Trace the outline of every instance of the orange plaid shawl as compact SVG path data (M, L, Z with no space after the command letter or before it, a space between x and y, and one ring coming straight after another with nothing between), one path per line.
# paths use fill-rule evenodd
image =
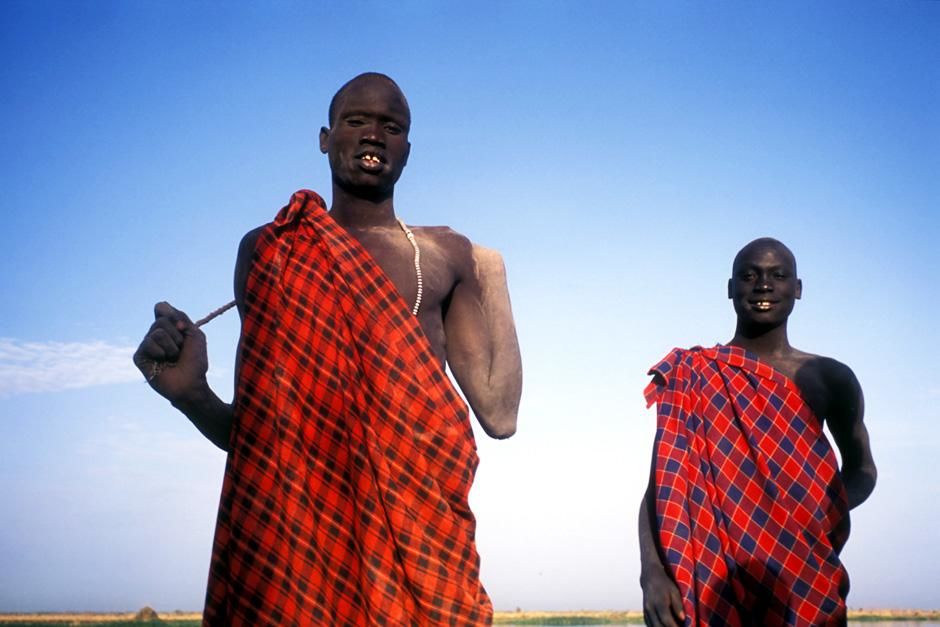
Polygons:
M466 408L436 358L414 315L372 257L327 214L321 197L302 189L264 230L257 243L247 287L233 430L223 487L208 586L204 625L477 625L491 622L492 606L479 580L479 561L474 542L475 520L466 502L478 459Z

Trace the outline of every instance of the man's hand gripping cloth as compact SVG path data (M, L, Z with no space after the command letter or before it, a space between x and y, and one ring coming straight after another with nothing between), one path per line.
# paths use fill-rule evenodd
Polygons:
M327 214L321 197L302 189L258 238L247 286L233 427L210 570L204 625L474 625L491 623L492 606L479 580L479 561L474 542L475 521L466 502L478 460L467 411L405 302L371 256Z
M655 377L645 392L648 404L658 404L657 431L654 448L654 493L659 545L668 571L680 589L688 625L826 625L845 624L848 577L837 555L848 537L848 508L835 457L818 419L807 406L793 382L740 348L720 346L710 349L675 350L649 372Z

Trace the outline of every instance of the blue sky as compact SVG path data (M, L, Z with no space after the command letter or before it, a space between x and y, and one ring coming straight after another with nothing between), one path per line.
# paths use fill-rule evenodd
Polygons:
M158 300L166 299L197 317L230 299L234 251L243 232L270 219L298 187L329 193L329 172L315 142L333 92L362 70L386 71L400 83L413 107L412 156L395 196L399 214L411 224L448 224L505 255L524 361L525 385L518 435L498 443L477 432L482 461L472 495L485 583L498 609L639 608L636 510L647 472L655 418L641 400L646 369L674 347L729 340L734 314L724 292L733 254L755 236L777 236L795 251L805 289L790 326L794 346L845 361L862 381L880 480L873 498L853 513L853 532L843 556L852 578L851 607L937 607L934 582L940 579L940 471L933 459L940 444L940 333L936 330L940 176L940 2L898 0L878 2L660 2L306 3L4 2L0 8L0 202L3 208L0 344L0 611L201 608L224 457L144 384L129 360ZM212 384L223 397L230 396L237 318L231 313L208 326Z

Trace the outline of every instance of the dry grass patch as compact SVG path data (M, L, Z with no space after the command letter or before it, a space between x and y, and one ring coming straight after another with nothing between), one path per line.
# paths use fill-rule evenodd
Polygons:
M501 625L560 625L623 624L643 624L642 613L637 611L558 611L550 612L528 611L518 611L514 612L494 612L494 624Z

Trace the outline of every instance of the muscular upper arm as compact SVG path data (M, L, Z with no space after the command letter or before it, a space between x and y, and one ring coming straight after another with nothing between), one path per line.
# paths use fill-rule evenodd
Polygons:
M257 241L264 227L262 226L249 231L242 239L239 245L236 259L233 284L235 299L240 318L244 322L245 308L245 298L247 287L247 280L251 268L252 260ZM236 354L234 371L235 375L235 390L237 394L241 363L242 340L239 338Z
M826 416L828 426L842 457L843 467L855 469L873 463L868 434L864 421L864 399L861 387L855 375L849 367L833 359L826 359L824 365L824 376L830 395Z
M862 391L857 379L852 371L845 365L831 359L823 358L823 379L828 390L828 395L826 411L826 420L833 435L837 440L846 438L850 435L855 424L862 421L864 411Z
M244 318L244 302L248 276L250 271L252 259L257 241L264 227L262 226L249 231L242 239L239 245L236 260L233 283L235 300L241 317Z
M447 357L451 370L481 425L490 436L500 438L508 437L515 432L521 388L521 364L502 259L495 251L474 247L468 239L451 231L447 237L456 280L444 320Z

